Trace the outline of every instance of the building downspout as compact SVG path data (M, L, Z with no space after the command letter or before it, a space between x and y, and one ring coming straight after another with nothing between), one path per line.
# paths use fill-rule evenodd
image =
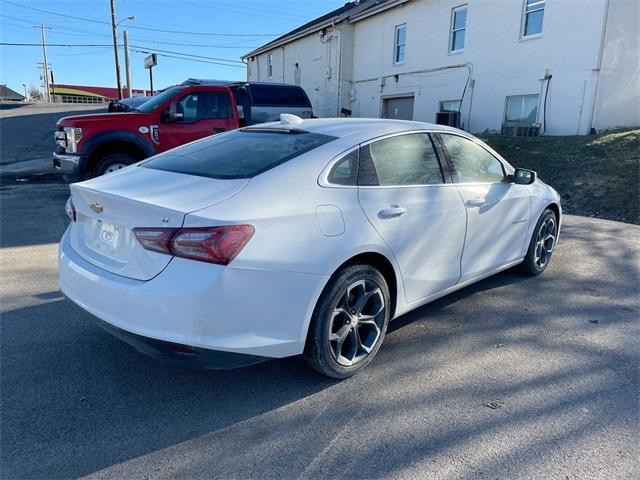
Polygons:
M249 60L247 59L241 59L241 61L245 64L246 68L246 80L248 83L249 79Z
M475 79L471 77L469 88L470 86L469 102L469 106L467 118L467 131L471 133L472 132L470 123L473 103L473 96L475 84Z
M594 126L596 118L596 112L600 78L606 32L608 22L610 5L610 0L606 0L603 25L596 69L596 82L593 97L593 101L590 114L589 127L589 133L595 133L595 129Z
M337 70L337 98L336 117L339 117L341 110L341 75L342 69L343 53L342 49L343 45L343 29L341 25L339 43L338 45L339 53L337 57L338 61ZM332 27L335 32L335 18L332 22Z
M582 120L586 92L587 86L587 80L583 81L583 85L581 97L581 101L579 109L579 115L577 127L576 131L576 135L580 135L580 128Z

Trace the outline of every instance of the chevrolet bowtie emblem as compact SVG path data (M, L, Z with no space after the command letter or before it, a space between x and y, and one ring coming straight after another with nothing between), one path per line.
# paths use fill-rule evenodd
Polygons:
M99 214L100 213L102 213L104 207L96 202L94 202L89 205L89 206L93 211Z

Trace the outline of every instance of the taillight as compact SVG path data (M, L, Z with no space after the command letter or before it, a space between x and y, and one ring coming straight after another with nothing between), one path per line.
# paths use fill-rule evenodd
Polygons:
M145 227L141 228L134 228L133 231L137 239L145 249L162 253L171 254L170 245L171 237L179 230L174 228L162 228Z
M137 239L144 248L149 250L195 260L224 265L229 264L238 254L254 234L254 227L250 225L231 225L225 226L198 228L157 228L149 227L137 228L133 230Z
M65 205L65 211L68 217L74 222L76 221L76 211L72 201L72 197L69 197Z

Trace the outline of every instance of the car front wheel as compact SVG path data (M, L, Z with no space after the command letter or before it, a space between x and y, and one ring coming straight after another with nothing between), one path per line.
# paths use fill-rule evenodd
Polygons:
M531 275L538 275L544 271L550 262L553 251L555 247L558 229L557 226L557 219L555 213L549 209L545 209L537 223L532 236L527 254L523 263L523 268L525 272Z
M352 376L367 366L376 354L385 336L390 316L390 298L387 283L381 273L370 265L354 265L345 268L336 274L325 288L318 302L310 324L304 356L308 364L313 368L330 377L340 379Z

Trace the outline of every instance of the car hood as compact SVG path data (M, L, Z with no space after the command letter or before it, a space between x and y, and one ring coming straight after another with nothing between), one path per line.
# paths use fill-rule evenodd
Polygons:
M102 125L109 124L122 124L124 120L127 122L134 121L145 121L151 118L150 114L139 112L118 112L114 113L89 114L64 117L58 120L57 125L67 127L80 127L98 123Z

